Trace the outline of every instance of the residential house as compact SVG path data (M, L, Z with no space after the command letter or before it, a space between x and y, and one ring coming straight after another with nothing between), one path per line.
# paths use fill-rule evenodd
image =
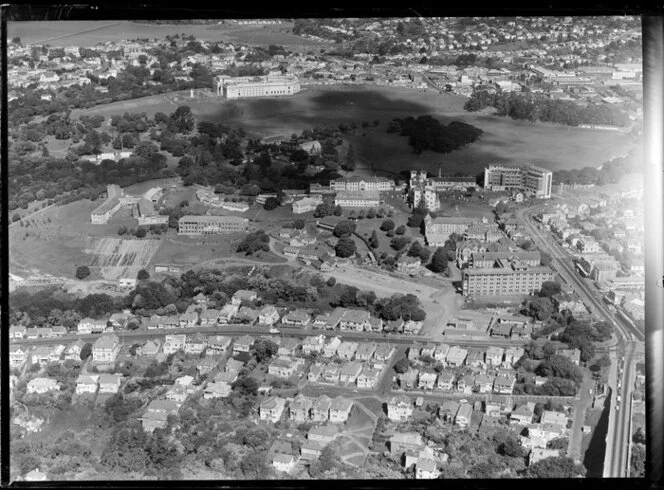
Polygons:
M218 323L222 324L226 324L230 323L232 319L237 313L240 307L232 303L228 303L222 307L222 308L219 312Z
M420 456L417 460L415 465L416 473L415 475L416 479L435 479L439 477L440 472L438 471L436 462L433 458L425 456Z
M446 357L446 363L451 366L455 367L459 367L464 364L464 362L468 354L468 350L456 346L452 346L449 350Z
M503 367L511 368L523 355L525 351L523 347L508 347L505 351L504 358Z
M338 365L334 364L330 364L324 367L322 376L323 380L328 383L339 383L341 369Z
M209 383L205 386L203 395L204 399L223 398L229 396L231 391L231 387L229 383L221 382L214 381Z
M31 393L42 394L46 393L50 391L55 391L60 389L60 384L54 379L42 377L34 378L27 383L27 393Z
M318 382L322 375L324 371L325 365L321 363L314 363L310 368L309 372L306 379L310 382Z
M139 356L153 357L157 355L161 346L161 341L158 339L152 339L154 340L149 340L142 346L137 349L137 352Z
M321 395L314 400L310 410L311 416L311 420L315 422L329 421L329 412L332 401L331 398L326 395Z
M337 350L337 356L343 359L350 360L352 359L358 347L358 343L353 341L342 341Z
M375 343L359 343L355 355L355 359L361 361L369 361L372 357L377 347Z
M329 424L313 427L308 432L307 438L311 441L319 442L326 445L333 441L338 435L338 430L336 426Z
M399 319L387 322L384 328L385 331L388 332L399 333L403 333L405 325L405 321L401 318L399 318Z
M278 471L285 472L287 473L293 470L296 466L297 462L297 458L290 454L278 453L273 456L272 463L273 467Z
M35 347L31 354L32 360L32 364L37 363L41 366L44 366L50 362L50 347L42 345Z
M485 349L480 347L470 347L468 351L465 363L470 366L473 367L484 369L486 368L485 355Z
M182 327L192 328L196 326L198 322L198 314L195 310L190 312L186 312L181 314L179 318L179 325Z
M322 351L325 344L325 335L320 335L318 336L313 336L305 338L302 345L302 350L304 355L309 355L315 352L319 353Z
M220 311L216 309L206 309L201 312L200 319L200 326L213 326L217 324L220 315Z
M221 354L225 353L230 346L231 342L231 338L229 337L217 335L213 335L207 337L207 353L212 355Z
M273 305L267 305L259 310L258 323L261 325L271 326L278 322L280 318L278 311Z
M168 355L172 354L180 350L184 350L186 343L186 334L173 334L171 335L166 335L163 350L163 354Z
M425 445L422 436L416 432L399 432L390 437L390 453L393 458L398 458L403 455L407 451L419 451Z
M231 299L232 304L239 306L244 302L250 302L255 301L258 297L257 293L253 291L249 290L237 290Z
M350 361L341 366L339 382L347 384L354 384L362 371L362 363L355 361Z
M381 361L389 361L396 351L395 347L389 344L380 343L377 347L374 353L374 359Z
M412 346L408 348L407 358L411 361L415 361L420 357L421 349L421 348L413 346Z
M511 375L499 375L494 379L493 392L501 394L512 394L516 381L515 377Z
M433 390L436 382L437 374L433 369L425 368L420 371L418 381L418 388L425 390Z
M87 393L93 394L97 392L98 386L98 375L93 375L79 374L77 379L75 392L78 394Z
M272 397L260 403L259 410L259 416L261 420L266 420L274 423L278 422L282 415L284 411L286 404L286 399L279 397Z
M537 447L533 447L529 455L529 465L532 465L544 459L552 457L556 457L560 456L560 449L550 449Z
M65 345L55 345L50 349L49 356L49 362L56 362L60 360L65 349Z
M314 400L301 394L298 394L289 405L289 418L294 421L299 422L304 422L309 420L309 413L314 402Z
M479 393L491 393L492 391L495 377L481 374L475 377L475 387Z
M428 356L433 358L436 349L436 345L431 343L427 343L429 344L424 345L421 350L420 353L420 357Z
M307 460L314 460L320 457L324 444L320 442L310 440L306 440L302 445L300 450L302 459Z
M111 374L105 373L99 376L99 393L107 393L114 394L118 392L121 384L122 375L118 374Z
M323 348L323 357L331 357L336 355L338 347L340 346L342 341L339 337L335 337L331 339L327 343Z
M528 425L532 423L533 416L534 412L535 404L531 402L526 403L514 409L510 415L510 425Z
M559 425L563 430L567 425L568 419L566 414L556 411L544 410L541 415L540 420L540 424L544 425L549 424Z
M16 367L21 366L25 362L26 358L26 351L24 347L18 346L10 346L9 352L10 360L10 367Z
M282 378L288 378L294 375L296 371L298 366L291 357L285 356L281 356L271 362L268 368L268 374L272 376L276 376Z
M143 430L150 433L154 431L155 428L164 428L167 424L167 417L172 414L177 415L182 405L181 403L172 400L156 399L149 404L146 411L140 419L142 423Z
M409 398L404 395L399 395L391 398L387 404L387 408L388 418L394 421L401 421L410 419L413 412L413 406Z
M26 333L26 327L23 325L14 325L10 326L9 334L9 338L12 339L22 339L25 337Z
M351 411L353 404L353 400L341 397L337 397L332 400L329 411L329 418L330 422L337 423L342 423L347 421Z
M454 388L455 374L451 372L444 371L438 375L437 384L437 388L442 391L451 392Z
M361 372L357 379L357 384L358 388L367 388L372 389L376 387L381 374L381 370L379 369L364 367Z
M282 317L281 322L286 325L297 326L301 327L305 326L310 322L311 318L309 313L304 310L298 309L288 313Z
M417 385L418 374L419 374L418 370L414 369L411 366L407 371L398 375L399 383L400 387L404 389L414 389Z
M453 400L447 400L440 406L438 414L440 419L444 421L452 424L461 404Z
M62 326L54 326L53 328L52 326L51 336L54 337L61 337L68 334L68 331L66 327Z
M206 349L207 345L207 338L201 333L199 332L194 335L188 337L186 341L184 349L186 354L192 354L197 355L202 353Z
M81 351L85 344L84 340L77 340L77 341L68 346L65 350L64 355L64 360L71 360L80 361L80 355Z
M417 257L411 257L407 255L403 255L397 260L396 265L397 271L403 274L410 275L415 275L419 270L421 266L421 259Z
M455 416L454 423L456 425L463 428L467 427L470 423L472 411L472 406L468 403L462 403L459 408Z
M340 330L347 330L360 331L367 330L370 316L368 311L356 309L348 309L340 320L339 324Z
M207 374L213 370L217 365L219 361L213 357L207 357L207 356L200 360L199 360L196 366L198 374L203 375Z
M465 375L460 378L457 382L457 391L466 394L472 394L475 383L475 376L471 375Z
M255 341L253 337L246 335L244 335L235 340L233 347L233 354L237 354L241 352L249 352Z
M301 342L298 338L286 337L281 340L279 345L277 355L282 356L291 356L295 355L297 351L301 344Z
M506 350L501 347L491 346L486 348L485 359L487 364L493 367L497 367L501 365L503 361L504 351Z
M253 308L249 306L241 306L235 315L234 314L233 320L237 323L252 325L257 321L258 317L258 311Z
M53 337L53 331L51 327L38 327L37 330L38 336L41 338L48 338Z
M369 324L365 326L367 331L376 332L382 332L384 327L384 323L382 319L374 317L370 317L368 323Z
M98 338L93 345L92 350L92 361L98 363L114 363L121 349L121 345L118 336L113 333L107 333Z
M35 339L39 338L39 333L38 328L34 327L30 327L32 328L27 328L26 331L25 338L28 339Z
M423 322L419 321L408 320L405 324L403 328L403 333L405 334L418 335L421 330L423 326Z

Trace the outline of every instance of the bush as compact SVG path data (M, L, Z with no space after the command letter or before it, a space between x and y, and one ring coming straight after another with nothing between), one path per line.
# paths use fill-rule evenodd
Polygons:
M150 275L147 270L143 269L140 269L137 275L137 279L140 280L148 280L150 277Z
M390 220L391 219L387 219L385 220L384 220L380 227L380 230L383 231L387 232L394 229L395 225L394 221Z
M356 246L355 241L351 238L344 236L340 238L335 247L336 256L344 258L349 257L355 254L356 250Z
M89 276L90 274L90 270L88 266L79 266L76 270L76 274L75 274L77 279L82 280Z
M269 211L275 209L279 206L279 202L277 198L273 197L268 197L270 198L267 198L264 205L264 209Z
M327 282L327 286L329 287L333 287L336 283L336 281L335 277L331 276L333 277L328 278Z
M147 233L145 229L141 227L139 227L136 231L136 232L135 236L138 238L142 238L146 236Z
M400 225L400 226L396 228L395 233L398 235L404 235L406 231L406 227L404 225Z
M21 217L18 213L17 213L12 216L12 222L15 222L20 221Z

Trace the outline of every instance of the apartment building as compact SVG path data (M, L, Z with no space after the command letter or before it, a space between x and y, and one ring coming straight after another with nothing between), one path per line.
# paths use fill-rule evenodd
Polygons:
M510 190L520 190L536 198L551 198L552 176L552 172L542 168L531 165L522 167L514 166L509 167L500 165L492 165L485 168L484 179L484 189L499 191Z
M467 269L463 271L463 296L504 296L535 293L540 290L543 283L547 281L553 281L556 275L550 268L542 266L534 267L528 267L518 262L512 262L501 267L477 269Z

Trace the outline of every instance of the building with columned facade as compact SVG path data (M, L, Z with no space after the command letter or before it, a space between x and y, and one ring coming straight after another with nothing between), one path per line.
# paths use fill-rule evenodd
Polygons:
M279 72L271 72L265 76L234 77L220 76L216 78L215 82L217 95L222 97L227 100L231 100L244 98L261 97L287 96L297 93L301 90L300 83L297 77L293 75L283 75Z

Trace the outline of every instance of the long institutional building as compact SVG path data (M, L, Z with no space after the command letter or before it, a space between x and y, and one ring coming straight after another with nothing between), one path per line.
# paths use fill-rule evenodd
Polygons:
M117 184L109 184L107 187L107 198L104 202L91 212L91 224L105 224L119 211L123 208L130 208L133 217L137 218L139 225L159 225L168 223L168 216L164 215L159 215L156 211L153 203L159 199L163 190L160 188L153 188L148 191L142 196L131 196L125 195L123 190Z
M428 177L426 171L422 170L421 171L411 170L409 186L410 192L410 201L413 207L417 207L423 199L429 211L435 211L440 209L441 203L438 194L442 192L446 192L455 190L466 191L470 188L476 189L476 178L471 176L442 176L440 170L438 177Z
M484 176L484 189L499 191L510 190L520 190L533 197L547 199L551 197L552 181L552 172L542 168L530 165L522 167L514 166L510 167L499 165L492 165L485 169Z
M184 216L179 219L178 224L178 234L190 236L207 235L213 235L227 233L241 232L246 230L248 225L249 219L235 216L205 216Z
M380 193L394 190L395 185L393 180L383 177L366 177L355 176L344 179L339 179L330 181L330 190L336 193L335 200L335 206L364 208L377 207L380 203Z
M286 96L295 94L301 90L300 83L297 77L292 75L282 75L281 72L271 72L265 76L236 77L218 76L215 81L217 94L227 100L231 100L244 98L261 97Z

